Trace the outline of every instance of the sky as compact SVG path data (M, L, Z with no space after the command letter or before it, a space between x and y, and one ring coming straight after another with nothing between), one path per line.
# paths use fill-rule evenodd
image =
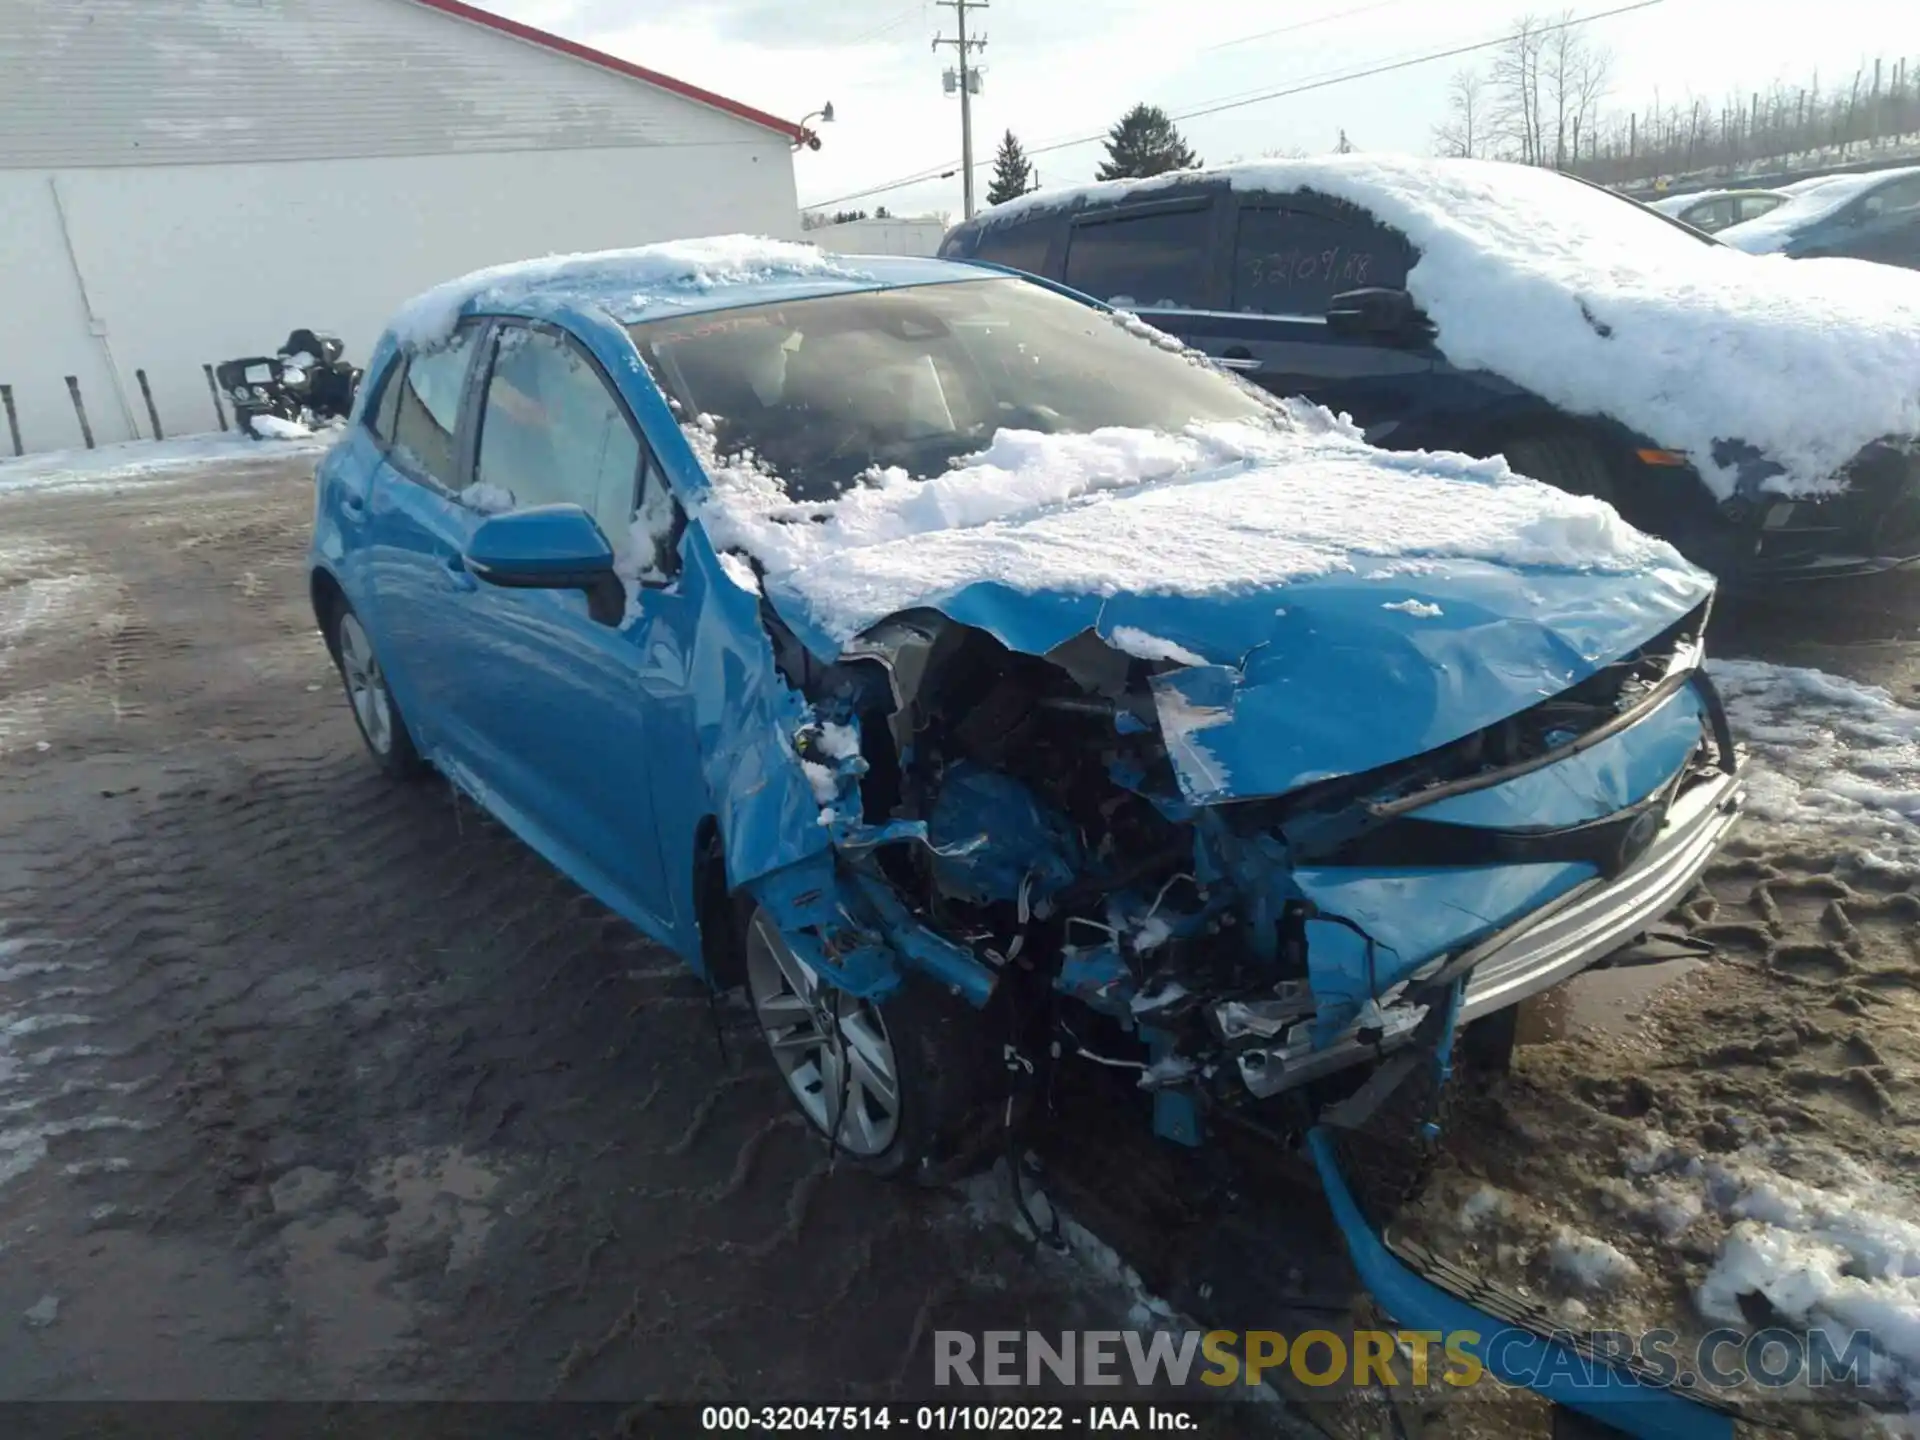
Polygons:
M987 39L974 115L976 192L984 197L995 146L1009 128L1031 149L1100 134L1137 101L1156 103L1173 114L1500 37L1529 8L1520 0L1128 0L993 0L985 10L969 9L969 29ZM961 151L958 101L941 90L953 51L933 49L935 35L953 36L953 9L924 0L489 0L485 7L797 121L831 101L836 121L819 126L823 147L794 160L802 206L887 207L896 214L961 211L958 173L873 195L858 192L925 171L958 167ZM1645 8L1582 27L1613 56L1609 106L1710 98L1788 83L1850 84L1856 66L1905 51L1920 62L1920 30L1911 24L1913 0L1656 0ZM1180 122L1188 142L1207 163L1334 147L1342 129L1358 149L1431 152L1433 126L1445 117L1447 80L1462 67L1487 63L1484 52L1434 61ZM1098 141L1035 154L1042 187L1091 179L1104 151ZM1585 0L1570 13L1591 16L1633 0ZM1531 13L1559 15L1558 0Z

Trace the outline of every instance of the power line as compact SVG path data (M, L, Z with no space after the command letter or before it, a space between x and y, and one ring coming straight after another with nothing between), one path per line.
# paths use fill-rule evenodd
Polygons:
M840 43L847 45L856 45L888 33L923 15L924 5L916 5L899 13L892 19L883 22Z
M1409 0L1377 0L1373 3L1312 17L1280 27L1242 36L1204 47L1200 53L1208 53L1292 33L1326 23L1351 18L1407 3Z
M1393 72L1485 50L1508 43L1513 38L1510 33L1495 38L1372 65L1356 71L1325 74L1282 89L1220 99L1168 117L1175 121L1184 121ZM825 208L901 189L954 173L963 162L951 161L861 191L806 206L810 209ZM1628 4L1539 27L1534 33L1547 34L1658 6L1666 0L1637 0ZM1029 157L1106 140L1106 131L1027 148Z

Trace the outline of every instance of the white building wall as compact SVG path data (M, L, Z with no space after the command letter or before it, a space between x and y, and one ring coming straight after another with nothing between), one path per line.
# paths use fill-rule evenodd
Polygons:
M869 219L815 227L805 232L804 238L825 250L848 254L898 255L930 257L936 254L947 228L937 219Z
M11 385L27 452L79 445L83 440L63 377L78 376L97 443L145 437L151 428L134 372L145 369L165 434L213 430L216 417L202 365L273 350L299 325L342 335L350 358L363 363L386 320L404 300L440 281L479 267L553 253L611 248L713 233L750 232L799 237L790 149L780 137L763 131L759 143L725 149L657 147L275 163L68 170L56 177L77 267L68 261L48 171L0 170L0 274L7 277L8 302L0 305L0 384ZM90 335L81 278L96 322ZM0 418L0 456L12 450Z
M154 165L680 144L716 149L762 142L769 132L739 117L411 0L0 0L0 168Z

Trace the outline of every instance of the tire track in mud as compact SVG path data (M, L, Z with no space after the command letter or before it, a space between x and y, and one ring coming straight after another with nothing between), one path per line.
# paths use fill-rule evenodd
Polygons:
M84 576L92 622L65 651L27 620L9 638L8 715L32 729L0 761L0 1144L0 1370L12 1395L338 1395L842 1397L929 1389L929 1331L1033 1323L1060 1329L1094 1315L948 1197L881 1184L828 1159L794 1116L746 1009L722 1000L441 784L389 787L366 762L311 621L300 559L312 506L305 461L230 467L159 488L0 501L14 556ZM60 1322L31 1336L7 1322L47 1293L60 1299Z

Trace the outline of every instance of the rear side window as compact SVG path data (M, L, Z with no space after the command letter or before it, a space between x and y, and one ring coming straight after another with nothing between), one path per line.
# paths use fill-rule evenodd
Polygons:
M1031 274L1045 276L1050 243L1058 224L1051 219L986 228L979 235L973 258L1013 268Z
M410 357L397 388L391 457L401 468L417 477L456 489L456 433L460 404L474 347L475 326L465 326L445 347Z
M1868 195L1862 202L1862 211L1868 217L1920 211L1920 175L1888 185Z
M1741 199L1738 208L1738 220L1745 221L1768 213L1783 203L1779 198L1771 196L1752 196Z
M1207 256L1211 214L1205 206L1187 209L1167 210L1082 221L1072 229L1064 270L1065 284L1089 296L1128 308L1199 308L1205 305Z
M382 373L375 396L374 403L367 413L366 422L373 434L384 444L391 444L395 437L395 428L403 386L404 357L396 356Z
M1232 302L1234 310L1267 314L1323 317L1334 294L1363 287L1404 288L1412 260L1411 247L1403 237L1357 212L1345 217L1305 208L1243 208L1237 219Z
M480 483L509 492L518 507L570 501L588 510L612 543L622 545L634 517L642 448L622 401L612 392L594 364L576 344L558 333L515 326L501 329L481 420L477 478Z

